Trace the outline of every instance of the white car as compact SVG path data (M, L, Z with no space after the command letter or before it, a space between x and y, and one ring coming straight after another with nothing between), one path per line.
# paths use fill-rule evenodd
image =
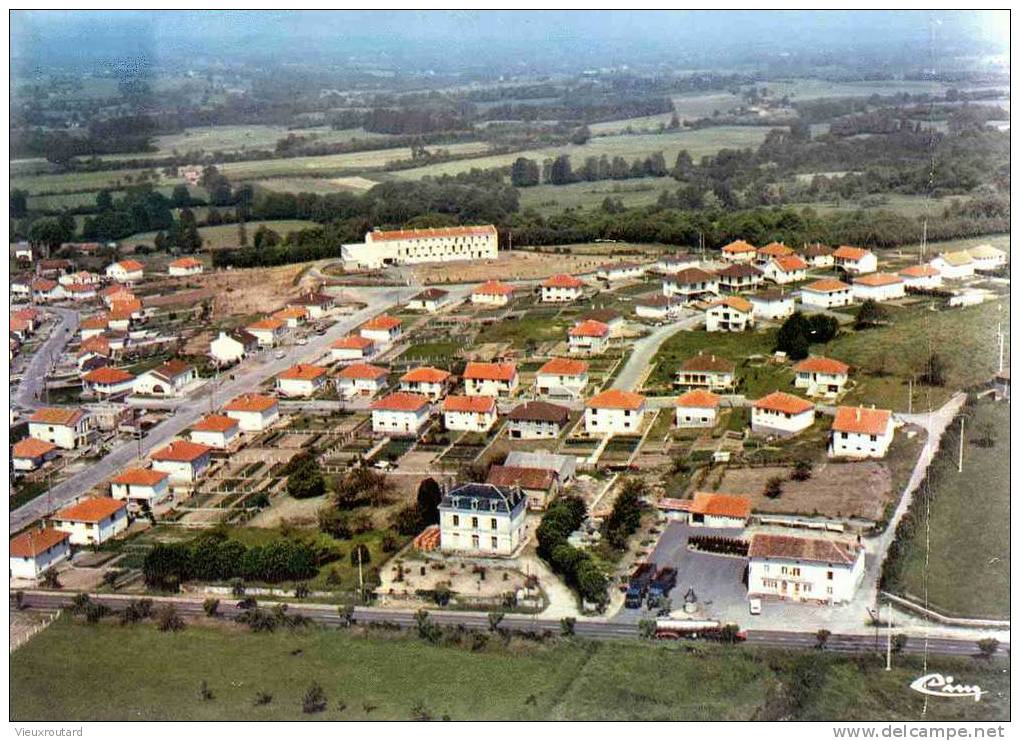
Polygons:
M762 611L762 601L758 598L750 598L749 601L749 611L751 615L760 615Z

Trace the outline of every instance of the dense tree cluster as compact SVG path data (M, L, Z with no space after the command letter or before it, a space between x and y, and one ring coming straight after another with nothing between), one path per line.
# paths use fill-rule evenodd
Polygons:
M582 500L575 496L565 496L557 499L547 509L536 531L538 542L538 553L586 601L602 606L607 603L608 582L605 576L588 553L569 544L566 540L572 532L579 528L586 516L586 506Z

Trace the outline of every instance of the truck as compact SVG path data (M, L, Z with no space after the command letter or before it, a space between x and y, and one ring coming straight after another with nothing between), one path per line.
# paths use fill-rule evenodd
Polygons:
M656 620L655 638L664 640L697 639L733 642L742 642L747 640L747 633L734 624L723 625L714 620L680 620L672 618L661 618Z
M649 585L656 573L656 566L654 563L646 562L638 565L630 577L625 597L625 607L630 608L640 608L644 601Z
M672 567L666 567L659 569L649 586L647 594L647 603L650 608L656 606L660 598L666 597L675 586L677 581L677 569Z

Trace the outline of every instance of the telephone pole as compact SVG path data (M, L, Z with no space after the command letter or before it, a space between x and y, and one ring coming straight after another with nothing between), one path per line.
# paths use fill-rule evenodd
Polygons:
M892 619L891 602L887 602L887 636L886 659L886 671L891 671L892 627Z
M908 414L912 414L912 386L913 376L908 377Z
M961 416L960 436L959 447L958 468L958 472L962 472L963 457L964 443L964 427L965 417Z

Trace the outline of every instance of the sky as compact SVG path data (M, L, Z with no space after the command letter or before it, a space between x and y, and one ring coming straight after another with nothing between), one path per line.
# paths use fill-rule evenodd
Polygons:
M292 61L384 60L406 66L427 65L450 67L519 61L584 65L691 55L706 58L735 53L748 57L785 48L793 50L857 49L864 54L882 48L897 51L928 43L934 28L948 48L976 48L987 54L1008 53L1008 12L944 11L408 11L12 11L11 16L12 58L35 65L88 65L110 60L136 59L159 63L197 55L241 59L254 56Z

